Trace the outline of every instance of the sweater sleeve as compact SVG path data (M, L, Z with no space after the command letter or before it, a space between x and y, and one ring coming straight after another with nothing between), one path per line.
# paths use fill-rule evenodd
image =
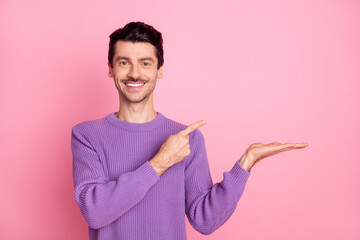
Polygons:
M76 126L72 128L71 146L73 155L73 170L74 192L75 200L80 209L83 216L91 228L96 229L103 227L111 223L127 212L130 208L137 204L145 195L150 187L154 185L159 179L159 177L148 161L134 171L122 174L114 181L110 181L105 173L103 164L100 159L89 137L83 134Z
M185 180L186 202L186 214L191 225L199 232L207 235L212 233L228 220L234 211L238 202L239 201L244 190L245 185L250 173L243 169L240 165L238 161L229 172L224 172L222 181L213 185L210 173L205 145L203 136L199 130L196 130L193 136L192 143L190 143L191 153L189 156L188 162L185 168Z

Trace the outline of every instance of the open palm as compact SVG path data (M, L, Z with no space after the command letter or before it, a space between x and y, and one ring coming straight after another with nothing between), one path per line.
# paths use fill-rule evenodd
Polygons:
M307 147L309 144L305 142L303 143L288 143L282 144L278 142L274 142L272 143L267 144L261 143L255 143L250 145L240 160L240 164L247 170L250 170L253 165L260 160L266 157L268 157L277 154L281 152L287 151L295 149L301 149Z

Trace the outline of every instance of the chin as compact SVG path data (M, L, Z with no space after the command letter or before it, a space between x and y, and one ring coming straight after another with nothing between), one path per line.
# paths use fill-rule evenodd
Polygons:
M133 98L131 97L125 96L126 101L130 103L139 103L147 101L148 97L146 96Z

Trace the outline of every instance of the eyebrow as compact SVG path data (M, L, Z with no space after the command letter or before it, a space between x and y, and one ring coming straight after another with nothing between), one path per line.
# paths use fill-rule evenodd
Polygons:
M139 61L147 61L145 60L155 62L153 59L154 58L148 57L144 57L146 58L140 58Z
M130 61L130 58L122 56L118 56L115 60L115 62L122 60L125 60ZM143 61L147 60L150 61L155 62L153 58L149 57L146 57L138 59L139 61Z

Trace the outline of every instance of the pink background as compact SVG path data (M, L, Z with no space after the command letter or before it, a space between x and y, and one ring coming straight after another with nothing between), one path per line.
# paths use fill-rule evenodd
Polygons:
M360 1L351 0L261 1L105 1L4 1L0 3L0 101L1 105L0 206L0 239L33 239L40 240L87 239L87 225L74 201L72 179L72 158L70 146L71 127L81 121L103 117L118 108L117 92L112 80L107 77L107 51L109 33L130 21L139 20L151 24L163 33L165 53L164 78L159 80L155 94L155 108L170 118L188 124L202 119L209 123L201 129L205 137L213 180L218 183L222 178L222 173L229 170L252 142L310 142L307 149L283 153L263 160L253 168L243 196L230 220L212 235L204 236L194 230L187 223L188 239L328 239L360 239L360 165L359 161L360 109Z

